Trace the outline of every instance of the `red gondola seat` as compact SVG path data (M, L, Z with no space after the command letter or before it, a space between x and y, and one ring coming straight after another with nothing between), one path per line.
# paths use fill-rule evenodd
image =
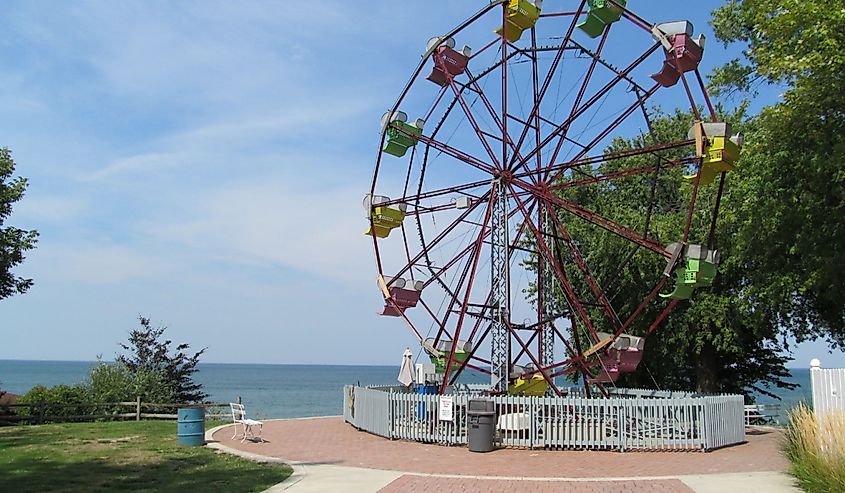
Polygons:
M678 21L658 25L653 28L653 37L664 46L666 56L660 71L650 76L663 87L673 87L678 81L682 73L696 70L703 57L705 38L702 34L698 38L693 39L693 25L688 21Z
M383 310L379 315L397 317L402 315L406 309L416 307L420 299L422 290L424 283L420 281L407 280L403 278L383 278L379 275L378 284L385 298L385 304Z
M600 366L598 375L588 381L592 383L607 383L616 382L622 374L635 372L643 356L645 338L622 333L599 355ZM599 332L598 335L601 341L613 335Z
M449 38L444 41L439 37L430 39L428 45L434 64L432 72L427 79L441 86L445 86L449 85L449 81L455 77L464 73L467 67L472 51L468 46L464 46L460 51L455 50L455 42L453 38Z

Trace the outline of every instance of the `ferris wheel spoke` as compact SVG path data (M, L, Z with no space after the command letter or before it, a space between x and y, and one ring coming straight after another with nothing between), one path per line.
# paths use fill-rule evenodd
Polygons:
M490 195L481 231L475 241L475 250L477 254L473 256L467 285L462 306L465 308L460 312L454 332L454 336L452 346L445 367L445 372L442 383L444 389L447 386L450 373L454 362L454 358L463 323L466 315L466 308L469 304L471 294L479 261L480 255L478 255L482 249L485 232L493 214L494 206L498 194L496 188L501 185L494 182Z
M620 4L619 2L612 0L608 0L619 9L621 9L622 15L624 17L638 27L650 33L652 32L652 27L654 24L649 22L634 12L627 8L627 5Z
M434 240L426 245L425 249L416 255L404 266L395 274L394 278L398 278L406 273L418 263L421 259L425 257L427 251L435 247L455 229L459 225L463 223L466 219L480 204L489 199L490 190L482 196L482 200L473 204L436 236ZM387 283L388 288L392 283L392 281Z
M577 246L557 215L553 212L550 216L557 232L571 252L576 265L580 271L585 281L612 324L615 329L621 328L622 324L618 315L611 305L604 292L596 281L589 268L585 259ZM554 210L549 201L543 201L547 208Z
M604 217L597 213L563 199L555 194L539 190L535 188L535 193L557 206L582 219L645 248L667 258L671 258L671 254L660 244L643 236L638 232L624 226L610 219Z
M565 292L567 301L571 309L577 313L593 336L598 340L597 334L589 317L571 285L563 268L556 256L552 254L545 237L533 223L530 212L525 207L523 203L517 196L517 193L512 193L518 208L522 213L524 218L524 224L526 224L531 232L536 242L539 251L537 255L543 255L545 260L552 266L558 281ZM513 187L509 184L509 188L513 191Z
M490 332L492 324L488 324L487 328L480 337L476 338L479 329L484 321L489 321L493 320L484 316L491 306L493 295L492 286L488 291L485 300L477 317L476 322L467 340L471 341L476 340L480 343ZM513 258L513 254L517 250L516 246L520 244L523 235L526 229L526 225L523 221L517 229L508 251L508 263ZM529 197L528 211L530 215L533 210L538 203L535 199ZM453 384L463 370L463 366L459 366L455 374L452 379ZM508 222L519 212L517 208L509 212ZM470 355L472 358L480 344L475 344ZM485 236L489 236L490 232L488 231Z
M579 15L575 15L572 20L565 35L562 40L547 73L543 83L527 119L529 122L539 114L541 104L545 96L553 81L568 44L577 25L578 18L588 0L581 0L578 9ZM522 131L516 145L517 149L521 150L530 130L526 127ZM514 164L517 160L515 155L514 158L506 167L512 170L519 168ZM524 160L530 159L534 154L525 157Z
M459 104L463 110L465 115L471 126L477 135L483 147L496 167L502 167L498 159L486 138L484 133L478 124L470 108L458 87L453 79L449 79L449 84L452 89ZM487 100L482 91L477 91L481 98ZM441 68L445 71L446 67L441 65Z
M624 80L625 76L635 69L645 60L661 46L658 44L654 44L632 63L618 74L597 92L563 122L554 129L541 143L541 144L525 155L525 159L530 159L543 148L562 133L565 128L582 115L591 107L600 100L621 81ZM512 170L516 167L512 165Z
M645 298L628 318L620 329L617 329L617 336L624 332L631 327L634 322L649 304L654 300L658 293L665 285L670 278L664 275L659 279L654 288L650 291L649 295Z
M592 57L592 60L573 104L569 114L571 120L585 95L594 71L604 47L606 41L609 35L612 24L608 24L603 33L596 51L596 56ZM553 164L556 160L568 135L571 124L562 131L557 144L548 162Z
M522 348L524 352L529 358L535 368L539 369L543 366L519 335L518 331L511 326L510 322L506 322L511 336L517 341ZM556 385L553 378L545 371L539 370L540 375L543 377L550 387L558 396L562 395L561 391Z
M597 175L593 175L588 178L581 179L550 186L549 190L559 191L589 185L611 181L622 178L637 176L652 173L658 169L662 170L686 166L697 162L698 158L685 158L683 159L668 161L664 163L635 168L633 168Z
M470 268L479 252L473 250L470 255L466 264L457 282L458 283L454 291L447 291L450 298L445 312L440 322L443 331L436 336L434 342L435 348L440 341L441 335L444 333L449 334L446 330L451 315L455 309L455 305L460 303L459 297L467 278ZM454 337L451 337L453 346L458 344L458 333L456 332ZM461 311L468 309L467 305L461 304Z
M577 169L580 167L591 166L611 161L624 159L644 154L652 154L659 158L656 152L684 147L693 144L694 140L679 141L635 148L590 157L578 156L573 160L544 167L541 173L548 174L556 173L549 179L545 176L541 177L551 183L560 178L561 174L566 171L572 169ZM533 171L514 174L513 177L517 179L528 177L534 173ZM549 189L554 189L564 185L552 185ZM667 160L665 162L671 166L672 162ZM592 179L595 175L587 175ZM584 146L585 149L589 150L588 146Z
M596 137L589 143L573 158L572 162L576 162L580 160L589 152L602 141L635 111L641 107L658 89L661 85L655 84L650 90L638 97L636 102L630 106L621 114L607 127ZM547 180L552 183L561 176L561 174L569 167L565 167L558 171ZM687 144L675 143L678 146Z
M439 151L491 175L496 173L496 168L488 164L482 160L472 156L449 145L441 142L431 137L423 135L418 135L417 138L421 141L429 145L433 148Z
M519 152L509 135L505 130L505 125L502 120L496 112L492 104L477 81L473 80L471 83L473 86L473 90L476 92L486 108L489 114L502 134L502 137L498 140L503 140L507 142L509 149L518 155ZM467 68L467 75L472 78L471 74Z

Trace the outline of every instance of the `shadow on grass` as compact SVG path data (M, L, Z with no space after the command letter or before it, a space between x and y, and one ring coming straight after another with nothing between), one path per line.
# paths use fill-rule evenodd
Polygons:
M4 461L0 468L0 491L33 491L92 492L125 491L172 492L201 491L261 491L285 479L290 473L290 467L278 465L242 464L222 458L209 465L209 459L201 455L162 458L148 463L124 463L103 458L96 458L75 462L64 462L48 457L41 457L36 460L20 460Z

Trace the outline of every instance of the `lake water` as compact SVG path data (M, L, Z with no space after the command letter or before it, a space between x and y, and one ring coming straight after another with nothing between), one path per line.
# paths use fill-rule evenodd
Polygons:
M393 366L268 365L248 364L217 364L205 363L199 365L196 380L202 383L211 400L218 402L235 401L240 396L252 416L258 418L281 418L337 415L342 413L342 386L349 384L373 385L380 384L395 384L399 368ZM76 384L84 381L89 370L97 362L29 361L0 360L0 389L21 395L36 385ZM809 369L793 369L790 380L800 386L791 391L779 389L775 392L782 398L782 408L788 409L802 401L809 403L811 399ZM489 377L469 370L461 380L466 383L484 383ZM758 396L758 403L778 402L768 396Z

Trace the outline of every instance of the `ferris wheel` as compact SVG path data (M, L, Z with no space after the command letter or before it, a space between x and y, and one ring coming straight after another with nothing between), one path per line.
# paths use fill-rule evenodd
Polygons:
M698 70L706 42L689 21L651 23L633 12L624 0L554 1L494 0L449 32L430 39L414 72L381 121L381 140L370 190L363 200L377 269L377 286L385 302L379 315L396 318L409 327L434 366L433 376L442 392L467 368L489 374L492 394L560 395L556 377L577 374L588 388L600 389L640 366L646 339L681 300L712 284L720 260L713 239L726 172L734 168L742 142L726 123L719 122ZM662 139L654 132L646 105L659 93L694 113L687 138ZM626 293L640 292L635 302L612 295L628 269L659 265L651 282L626 286ZM655 232L650 222L660 190L674 194L674 227ZM612 238L619 251L613 275L604 264L597 275L596 238ZM711 187L710 200L701 200L703 187ZM699 112L699 103L710 111L706 122ZM633 136L632 146L619 139Z

